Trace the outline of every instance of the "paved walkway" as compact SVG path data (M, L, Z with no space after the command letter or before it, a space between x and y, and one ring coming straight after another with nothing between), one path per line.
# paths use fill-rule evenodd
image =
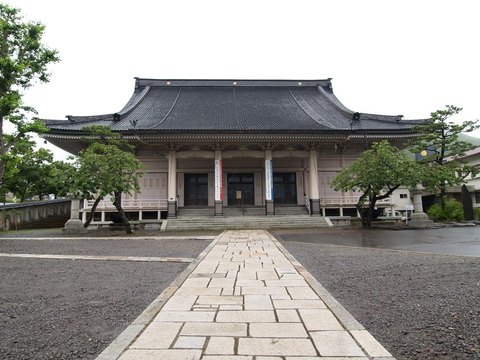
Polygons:
M166 301L160 311L133 336L128 346L118 351L119 344L126 344L125 339L117 341L117 350L107 349L99 358L105 359L116 358L122 352L120 360L164 359L180 360L184 359L223 360L294 360L332 359L340 360L393 359L389 353L288 253L269 232L261 230L246 231L227 231L210 245L202 260L193 266L193 270Z

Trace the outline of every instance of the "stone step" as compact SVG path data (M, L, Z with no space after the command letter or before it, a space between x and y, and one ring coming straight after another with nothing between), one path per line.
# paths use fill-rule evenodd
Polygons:
M286 228L303 228L328 227L326 220L322 217L311 217L307 215L297 215L295 216L272 216L268 217L264 216L260 216L224 217L197 217L169 219L167 225L167 230L194 229L243 229L241 228L256 229Z

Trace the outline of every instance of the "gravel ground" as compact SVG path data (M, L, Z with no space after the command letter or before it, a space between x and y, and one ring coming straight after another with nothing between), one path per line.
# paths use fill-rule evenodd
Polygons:
M139 239L110 239L106 240L100 239L80 239L76 240L64 239L38 240L26 240L22 239L6 240L0 238L0 253L52 254L71 255L94 255L117 256L178 257L196 257L201 251L207 247L211 240L156 239L149 240Z
M423 254L410 252L360 248L282 241L287 250L359 321L398 359L480 359L480 258Z
M215 230L197 230L167 231L163 232L156 230L135 230L132 234L128 235L125 231L121 230L100 229L94 230L90 230L85 234L67 234L63 233L63 228L51 228L49 229L29 229L14 231L0 231L0 238L26 238L30 237L65 238L79 238L102 237L112 237L110 238L125 237L131 238L140 237L157 237L180 236L215 236L221 233L221 231Z
M185 268L189 264L149 262L64 260L7 258L0 258L0 359L93 359L121 333ZM82 240L58 242L17 240L18 250L31 253L67 253L95 255L101 253L116 255L186 256L195 257L208 245L207 241L178 240L174 243L165 241L141 241L133 240L129 243L120 243L121 240L101 241L97 244ZM3 242L1 252L10 247L15 249L17 245Z

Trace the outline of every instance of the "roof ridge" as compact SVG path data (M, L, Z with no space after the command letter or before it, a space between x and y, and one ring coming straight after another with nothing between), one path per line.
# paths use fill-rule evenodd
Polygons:
M146 86L142 91L138 97L138 99L130 104L130 105L125 107L118 112L119 115L124 116L128 115L129 113L133 111L136 107L146 96L149 92L151 88L151 86ZM132 99L134 95L135 96L134 94L132 97Z
M328 121L322 118L321 120L321 117L319 113L309 105L307 101L302 97L303 101L308 105L311 111L312 112L316 113L319 117L319 119L314 118L300 103L298 99L296 98L291 89L287 89L297 105L314 121L319 124L323 126L327 126L331 128L335 127Z
M195 87L200 86L239 87L247 86L254 87L259 87L263 86L268 87L290 87L331 86L331 78L315 80L289 80L275 79L271 80L265 79L157 79L141 78L135 77L135 87L144 86L169 87L189 87L187 86Z
M161 121L154 126L152 127L155 128L156 128L162 124L168 117L172 112L177 103L178 100L181 94L183 89L180 89L171 107L167 113Z

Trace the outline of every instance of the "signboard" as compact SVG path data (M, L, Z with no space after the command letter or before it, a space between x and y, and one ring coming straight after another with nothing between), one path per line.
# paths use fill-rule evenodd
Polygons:
M272 160L265 160L265 174L266 194L266 200L271 201L273 200L273 177Z
M405 210L409 211L413 211L414 209L414 205L407 204L406 206L405 204Z
M223 201L223 187L222 164L222 160L215 160L215 201Z
M237 200L241 200L242 198L242 191L236 191L236 198Z

